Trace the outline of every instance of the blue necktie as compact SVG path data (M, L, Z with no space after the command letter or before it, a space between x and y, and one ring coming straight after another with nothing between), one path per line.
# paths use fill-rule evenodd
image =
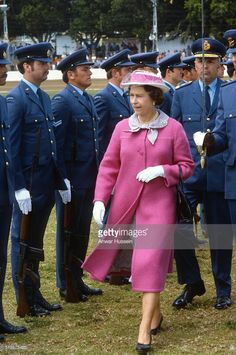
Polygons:
M130 102L129 95L127 91L126 90L123 94L123 97L125 101L126 105L129 110L130 114L132 113L132 107Z
M209 92L210 87L208 86L206 86L205 89L205 101L206 115L208 115L210 111L211 106L211 102Z
M37 94L40 102L43 108L44 108L43 98L42 91L39 87L37 90Z
M83 96L86 100L87 105L89 108L90 110L91 108L91 104L89 96L87 93L87 92L84 91L83 94Z

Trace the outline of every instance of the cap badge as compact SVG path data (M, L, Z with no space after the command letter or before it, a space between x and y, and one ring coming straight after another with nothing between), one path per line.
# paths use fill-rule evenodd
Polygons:
M206 40L205 39L203 46L204 51L208 51L211 47L209 42Z
M229 48L233 48L235 46L235 42L233 38L231 37L230 37L226 40L228 40Z
M2 56L5 60L7 57L7 53L4 51L3 50Z
M47 57L51 58L50 57L52 56L52 52L49 48L47 51Z

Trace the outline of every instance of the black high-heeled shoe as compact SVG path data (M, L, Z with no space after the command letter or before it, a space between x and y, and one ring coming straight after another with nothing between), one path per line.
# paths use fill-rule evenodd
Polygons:
M157 333L160 333L161 329L161 325L163 321L163 316L162 314L159 322L159 323L156 328L151 329L151 335L157 335Z
M137 343L135 350L136 350L138 354L142 354L144 355L151 351L151 340L149 344Z

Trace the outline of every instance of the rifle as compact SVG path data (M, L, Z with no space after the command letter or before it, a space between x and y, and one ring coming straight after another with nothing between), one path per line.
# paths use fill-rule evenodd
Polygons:
M79 291L75 288L71 267L72 263L75 262L81 267L82 262L76 256L73 252L73 239L76 237L73 228L73 221L75 217L75 212L74 214L75 206L75 201L73 192L73 188L71 188L71 201L65 205L63 205L64 211L64 221L63 226L64 242L63 265L65 275L66 285L66 295L65 300L68 302L75 303L79 302L80 298ZM71 155L71 177L72 175L72 168L75 163L76 159L77 151L77 143L76 138L77 140L78 124L75 120L75 125L73 145Z
M78 291L75 287L71 269L71 266L72 262L76 261L76 257L73 253L72 240L75 236L73 234L73 206L72 202L65 204L64 207L64 262L63 260L66 283L66 290L67 290L65 299L67 302L76 303L80 300ZM82 264L79 261L80 265Z
M31 211L28 215L22 215L20 231L20 251L17 278L19 289L19 297L16 314L20 317L25 317L25 315L29 313L30 309L27 298L25 287L25 276L28 275L32 280L35 284L39 282L39 277L34 271L27 267L28 259L29 254L34 252L38 254L40 251L41 257L41 261L43 258L41 249L29 247L27 242L29 238L30 232L30 224L32 213ZM34 171L35 171L38 165L39 157L39 153L41 133L41 126L39 128L37 136L35 154L33 155L30 182L30 186L29 191L31 197Z

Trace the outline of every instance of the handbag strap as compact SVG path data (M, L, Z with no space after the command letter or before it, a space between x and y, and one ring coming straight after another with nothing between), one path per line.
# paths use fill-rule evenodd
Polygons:
M179 183L183 189L183 174L182 169L180 165L178 165L179 169Z

